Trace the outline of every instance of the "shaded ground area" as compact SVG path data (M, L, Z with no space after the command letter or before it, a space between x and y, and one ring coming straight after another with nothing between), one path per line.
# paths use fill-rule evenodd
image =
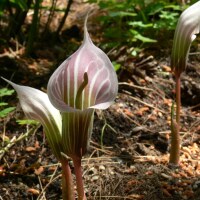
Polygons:
M96 111L94 127L89 150L82 162L86 194L89 200L100 199L107 199L111 200L118 199L149 200L184 200L191 199L196 200L200 199L200 103L200 76L199 55L191 55L186 73L182 77L182 93L181 134L182 142L180 167L175 169L169 169L168 164L170 133L170 115L172 102L174 98L174 81L170 69L169 53L167 49L162 52L158 49L148 49L140 54L137 58L128 56L124 50L116 56L114 51L110 56L120 61L123 56L122 68L118 71L119 83L119 93L115 103L107 111ZM0 199L6 200L15 199L21 199L54 200L61 199L61 171L60 166L48 146L42 127L28 126L19 126L15 120L24 118L16 98L8 98L9 103L18 106L17 110L4 119L0 120L1 145L4 150L8 147L6 152L1 151L0 174ZM41 51L37 50L37 58L23 58L19 52L9 52L9 56L2 52L0 57L1 75L8 77L13 74L15 82L39 88L45 90L46 84L50 75L59 62L66 57L64 45L59 48L47 48ZM27 132L28 136L18 142L14 139ZM193 51L199 50L198 45ZM71 162L72 172L73 167Z

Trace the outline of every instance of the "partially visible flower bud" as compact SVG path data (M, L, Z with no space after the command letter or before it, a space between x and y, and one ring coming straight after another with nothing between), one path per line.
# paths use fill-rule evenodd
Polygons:
M171 59L171 64L172 70L173 70L178 74L182 73L186 68L187 64L188 55L192 41L196 38L196 34L198 34L200 30L200 1L199 1L194 4L185 10L181 15L178 21L177 27L176 27L174 39L173 44Z

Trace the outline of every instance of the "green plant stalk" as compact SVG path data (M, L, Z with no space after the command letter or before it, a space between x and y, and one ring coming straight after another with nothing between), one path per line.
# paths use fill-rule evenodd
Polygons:
M74 192L74 188L72 176L68 161L66 159L62 161L61 160L62 172L62 194L63 200L73 200L75 199Z
M107 125L106 121L101 131L101 135L100 139L101 143L101 147L103 150L103 142L104 132Z
M117 133L115 129L110 125L107 123L106 119L104 119L105 122L103 127L102 127L100 140L101 142L101 147L103 150L103 142L104 132L106 127L110 128L114 133Z
M73 160L75 173L76 179L77 188L78 196L78 200L86 200L86 198L84 190L84 186L82 176L81 160L81 158L77 157L73 157L72 160Z
M14 19L11 24L10 27L10 29L8 33L9 37L14 37L18 36L20 40L20 41L24 41L23 34L20 33L21 29L24 24L27 14L30 8L33 1L34 0L28 0L26 1L27 9L24 10L20 8L16 9L15 15L14 15L13 19Z
M34 12L32 22L30 30L28 37L28 39L26 49L26 55L29 56L30 56L31 52L32 54L33 48L33 44L35 40L37 35L38 23L39 18L38 18L40 6L41 0L37 0L35 1Z
M57 37L58 36L60 32L63 27L69 13L71 6L73 2L73 0L69 0L66 8L65 13L60 23L56 32Z
M175 77L176 83L176 120L173 119L174 111L173 104L172 107L171 126L171 145L170 156L169 163L173 165L179 165L180 155L180 132L179 134L180 128L180 118L181 100L181 88L180 86L181 82L180 73L176 73Z
M50 13L47 20L44 30L42 34L42 38L44 39L49 36L48 35L48 34L50 31L50 25L54 16L54 15L56 8L57 0L52 0L51 8L49 8L49 11Z
M1 147L0 152L0 162L7 151L8 153L9 151L14 145L23 140L27 138L32 134L38 130L38 129L41 125L42 124L37 124L36 126L30 129L30 130L23 134L23 133L17 138L14 136L5 147Z

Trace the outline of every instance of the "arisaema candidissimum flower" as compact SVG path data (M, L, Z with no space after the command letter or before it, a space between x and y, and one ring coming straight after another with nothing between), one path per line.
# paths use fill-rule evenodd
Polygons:
M80 156L86 152L86 147L89 140L93 122L93 117L94 109L106 109L113 103L118 91L118 83L116 74L112 63L104 52L93 44L89 36L85 22L84 31L84 39L83 43L77 51L63 62L51 76L48 83L47 94L43 92L33 88L25 86L21 86L7 80L7 82L11 84L17 92L23 110L28 118L37 120L41 122L45 130L50 144L54 151L55 155L59 155L61 150L69 156L73 155L74 153Z
M38 120L43 126L49 143L57 159L63 163L66 155L72 158L75 166L80 165L80 161L83 155L86 153L93 126L93 121L94 109L106 109L113 103L118 91L118 86L117 75L111 62L105 53L100 49L94 45L89 36L86 26L86 21L85 19L84 30L84 39L82 44L77 51L63 62L55 71L50 78L48 83L47 94L39 90L25 86L21 86L7 80L6 81L12 85L17 92L22 108L28 118ZM79 170L78 175L77 189L79 194L79 199L85 199L84 191L81 189L80 176ZM67 194L62 197L70 200L74 198L70 193L71 197Z
M47 92L50 100L54 107L61 111L63 121L62 132L63 140L66 142L62 145L65 147L65 151L68 156L74 155L81 156L86 152L87 144L89 140L93 122L93 117L94 109L106 109L112 104L117 94L118 88L118 84L117 77L112 64L104 52L95 46L92 42L87 31L85 23L84 30L84 39L83 43L78 50L61 64L51 77L48 84Z

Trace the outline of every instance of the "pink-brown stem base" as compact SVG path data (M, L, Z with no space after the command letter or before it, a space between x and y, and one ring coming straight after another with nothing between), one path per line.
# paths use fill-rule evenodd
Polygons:
M177 73L175 77L176 83L176 121L173 119L171 119L171 146L170 155L169 164L174 165L172 166L177 166L179 165L180 155L180 142L181 144L180 136L180 132L179 134L180 128L180 118L181 100L181 82L180 73Z
M87 199L84 191L84 186L82 176L81 158L77 157L73 157L75 158L72 158L74 165L75 174L76 178L77 189L78 195L78 200L85 200Z
M67 160L65 160L61 162L62 168L62 194L63 200L74 200L75 198L74 192L74 188L72 176L71 171L69 164Z

